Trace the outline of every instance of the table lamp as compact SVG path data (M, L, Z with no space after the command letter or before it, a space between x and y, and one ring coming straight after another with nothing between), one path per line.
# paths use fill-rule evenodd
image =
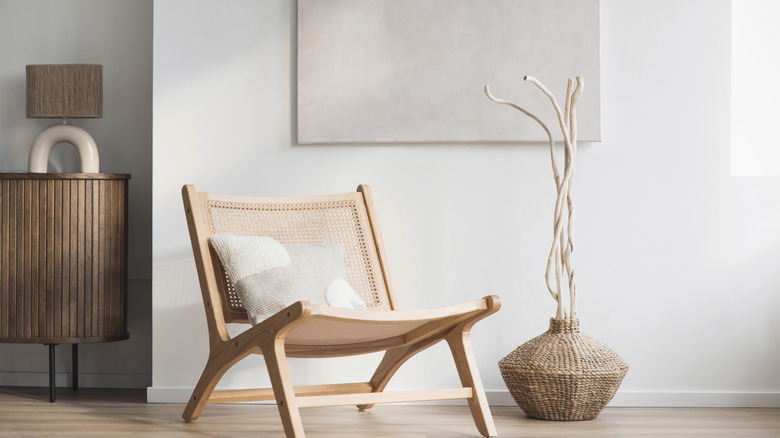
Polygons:
M30 151L29 162L29 173L46 173L49 153L54 145L60 142L67 142L75 146L79 153L83 173L99 173L99 158L95 141L87 131L79 127L68 124L68 118L102 118L102 65L88 64L50 64L48 65L26 65L26 118L60 118L63 122L48 127L36 136Z

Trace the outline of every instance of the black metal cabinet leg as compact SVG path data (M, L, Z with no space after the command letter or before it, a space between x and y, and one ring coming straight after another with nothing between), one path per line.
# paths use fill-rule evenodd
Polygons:
M55 402L56 398L55 373L55 348L56 344L48 344L49 350L49 388L50 402Z
M72 344L72 388L74 391L78 391L78 344Z

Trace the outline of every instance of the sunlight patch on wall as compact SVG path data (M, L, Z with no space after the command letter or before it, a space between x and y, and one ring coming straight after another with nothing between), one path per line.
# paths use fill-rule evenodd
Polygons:
M740 0L732 2L732 51L731 176L780 176L780 138L777 134L777 126L780 121L780 87L777 83L777 73L780 66L780 29L775 22L780 13L780 3L775 0Z

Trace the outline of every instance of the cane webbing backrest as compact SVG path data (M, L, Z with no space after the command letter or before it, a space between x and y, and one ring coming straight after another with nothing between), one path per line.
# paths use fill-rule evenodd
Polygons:
M204 203L209 225L209 235L220 233L265 236L271 237L285 245L300 245L322 243L338 243L344 251L346 278L369 308L389 310L386 286L379 263L376 244L372 233L363 198L360 193L349 193L338 199L324 196L322 200L314 200L310 197L303 201L297 202L288 197L279 202L269 198L251 198L221 197L210 194ZM239 297L212 249L212 258L223 305L226 322L246 322L247 316Z

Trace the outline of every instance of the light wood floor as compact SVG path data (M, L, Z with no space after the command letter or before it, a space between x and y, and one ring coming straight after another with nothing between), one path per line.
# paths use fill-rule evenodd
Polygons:
M58 388L58 402L49 404L47 388L9 388L0 388L0 437L268 437L284 437L275 406L238 404L207 406L200 419L192 423L183 422L180 416L184 405L176 404L146 404L144 390L104 390L82 389L75 393L66 388ZM500 437L768 437L780 437L780 409L730 409L606 408L596 420L582 422L551 422L528 419L517 407L494 407L492 411ZM308 437L372 437L431 437L450 438L479 437L466 406L379 405L368 411L360 413L353 407L302 409L302 418Z

